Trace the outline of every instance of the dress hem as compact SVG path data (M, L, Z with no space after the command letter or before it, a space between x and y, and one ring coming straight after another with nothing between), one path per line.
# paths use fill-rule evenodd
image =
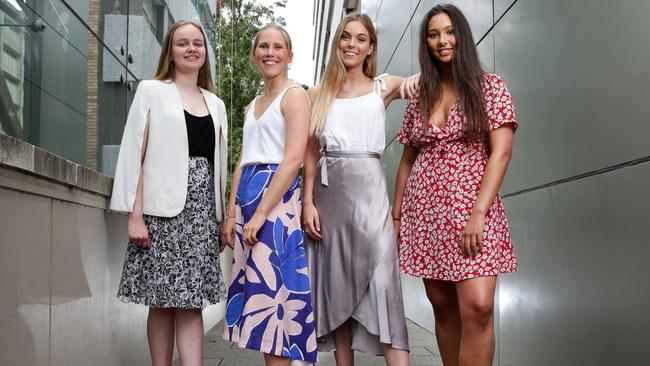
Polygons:
M518 272L518 268L514 268L502 269L493 273L494 272L485 273L480 275L476 274L470 274L463 276L459 276L451 278L443 278L442 276L428 275L422 275L416 274L412 272L407 271L401 267L401 272L407 275L418 278L425 279L454 282L459 282L470 279L481 277L497 276L503 274L513 273Z
M234 340L227 338L229 337L224 336L223 338L224 340L235 344L241 349L245 349L258 352L264 354L272 355L274 356L286 358L293 361L301 361L311 363L316 363L317 359L312 360L308 359L292 358L287 356L283 354L278 354L270 352L266 352L256 348L250 347L246 347L246 346L239 343L239 340Z
M129 303L146 306L154 308L162 308L166 309L170 308L185 309L200 309L202 310L210 306L219 304L228 299L226 296L220 296L216 302L213 300L206 300L204 299L201 307L189 306L187 304L179 306L175 306L156 304L152 304L145 298L134 298L121 295L117 295L119 300L124 303Z

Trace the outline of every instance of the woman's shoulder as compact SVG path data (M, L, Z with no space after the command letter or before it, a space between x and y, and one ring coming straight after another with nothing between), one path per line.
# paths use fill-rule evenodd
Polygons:
M310 99L313 102L320 91L321 90L321 86L322 85L318 84L308 88L307 92Z
M150 87L168 87L173 85L171 81L171 80L148 79L147 79L144 79L139 82L139 86Z
M309 99L308 91L303 88L300 84L296 83L291 85L287 86L284 99L295 100Z
M174 85L170 82L172 81L164 80L150 79L146 79L139 82L137 87L137 91L141 93L146 92L147 94L155 96L159 92L164 91L171 88Z
M202 88L201 89L202 91L205 96L207 101L215 104L221 107L223 106L225 109L225 105L222 99L221 99L213 92L209 90Z
M505 82L502 76L496 73L486 73L483 77L483 88L486 90L494 89L495 88L499 89L505 87Z

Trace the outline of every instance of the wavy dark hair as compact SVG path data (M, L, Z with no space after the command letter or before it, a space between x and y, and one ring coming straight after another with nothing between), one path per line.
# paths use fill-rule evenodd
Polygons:
M427 43L428 33L428 25L431 18L442 13L447 14L451 20L454 34L456 38L456 50L452 59L452 67L454 87L459 95L462 105L462 109L467 121L464 132L467 142L476 142L484 139L489 129L485 114L483 103L482 88L483 78L485 73L480 64L476 48L468 21L462 13L456 6L449 4L437 4L425 16L420 27L418 56L421 69L420 88L420 106L421 112L424 117L423 128L427 127L432 110L441 99L442 91L440 83L441 64L432 56Z

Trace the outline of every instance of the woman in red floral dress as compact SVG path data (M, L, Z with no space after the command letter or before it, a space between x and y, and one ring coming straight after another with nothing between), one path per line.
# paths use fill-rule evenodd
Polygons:
M500 75L486 74L481 68L468 23L460 11L452 5L437 5L427 13L420 28L419 58L421 69L419 92L409 103L398 138L405 146L397 174L393 216L395 226L399 227L400 263L403 272L423 279L428 298L434 309L437 342L445 365L492 365L495 341L493 326L494 295L497 274L516 271L517 267L506 217L498 192L510 159L514 133L517 126L511 97Z

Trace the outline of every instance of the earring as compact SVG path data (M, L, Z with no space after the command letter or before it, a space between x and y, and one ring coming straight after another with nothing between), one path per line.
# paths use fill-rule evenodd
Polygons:
M287 68L289 71L291 68L291 63L288 63Z

